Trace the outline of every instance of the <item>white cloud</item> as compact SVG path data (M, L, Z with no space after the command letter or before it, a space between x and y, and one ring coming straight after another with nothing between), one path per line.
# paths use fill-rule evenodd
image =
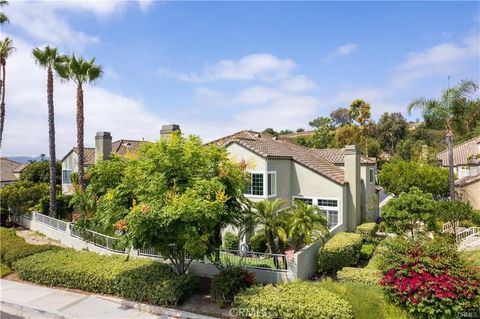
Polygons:
M326 62L330 62L335 59L339 57L346 56L351 54L357 50L358 50L358 45L356 44L345 44L336 48L328 54L326 58L325 59Z
M240 104L248 104L252 105L268 103L284 95L281 91L275 89L259 86L255 86L246 89L238 93L233 99L234 102Z
M315 83L309 79L304 75L299 75L290 78L284 81L281 86L282 89L288 92L297 93L310 90L317 87Z
M6 94L6 115L4 137L4 142L2 146L2 155L36 155L48 152L48 129L46 99L46 71L35 65L31 55L32 45L16 36L16 43L17 51L9 58L7 66L8 72ZM151 140L157 139L161 124L167 123L148 110L142 101L114 93L99 86L85 86L85 146L94 146L94 136L97 131L111 131L114 140L122 138L137 139L144 137ZM54 98L56 118L56 129L57 157L61 158L65 155L66 151L76 144L75 104L76 92L75 86L70 83L62 83L56 78Z

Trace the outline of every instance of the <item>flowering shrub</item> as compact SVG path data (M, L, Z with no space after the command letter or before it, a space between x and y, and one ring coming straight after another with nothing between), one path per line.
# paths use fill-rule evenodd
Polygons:
M221 306L228 304L232 302L236 294L245 289L252 286L255 282L255 274L250 272L245 269L241 267L235 266L228 266L221 269L219 274L215 275L212 280L212 285L211 290L213 298L217 300L217 303Z
M458 318L467 313L480 314L478 299L480 295L479 282L479 269L468 268L464 263L457 252L456 247L443 240L437 240L426 242L410 242L404 254L397 254L398 262L384 269L384 276L381 282L387 297L391 301L407 310L418 318ZM448 247L451 249L448 253L443 253ZM405 248L405 242L401 246Z

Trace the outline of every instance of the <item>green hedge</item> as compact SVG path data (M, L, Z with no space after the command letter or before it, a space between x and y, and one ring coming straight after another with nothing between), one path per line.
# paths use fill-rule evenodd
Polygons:
M361 245L362 247L362 238L360 234L340 232L336 234L320 249L318 258L319 272L324 273L332 273L336 272L344 267L353 266L357 264L359 260Z
M348 302L344 300L334 293L328 291L321 287L317 283L296 281L298 282L285 283L274 286L270 284L265 286L256 286L241 292L235 297L234 308L236 313L233 314L240 318L263 319L272 319L276 318L289 319L353 319L352 308Z
M337 272L337 276L339 281L347 283L353 282L356 283L361 283L369 285L378 285L381 279L381 275L379 271L374 269L366 268L362 268L344 267L343 269Z
M10 268L4 264L0 264L0 278L2 278L6 276L12 272Z
M375 250L375 246L372 244L363 244L360 251L360 259L363 260L369 260L373 254Z
M377 232L379 228L378 224L375 223L375 222L372 222L368 223L364 223L360 225L358 225L355 232L361 235L363 239L367 239L370 237L374 237Z
M103 256L95 253L83 251L76 251L69 249L62 249L49 251L24 258L15 262L13 267L21 279L44 285L78 289L98 293L113 294L137 301L160 305L174 305L186 299L192 292L193 278L189 275L178 276L171 266L150 260L130 258L127 262L123 256Z

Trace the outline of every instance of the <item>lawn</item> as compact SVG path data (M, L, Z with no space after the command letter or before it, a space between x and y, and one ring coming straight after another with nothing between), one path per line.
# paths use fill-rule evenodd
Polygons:
M462 253L468 261L472 262L475 265L480 267L480 249L475 249L477 250L471 250L465 251Z

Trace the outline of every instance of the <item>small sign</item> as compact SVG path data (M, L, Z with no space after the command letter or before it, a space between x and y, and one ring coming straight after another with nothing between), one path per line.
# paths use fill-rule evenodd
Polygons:
M244 243L240 245L240 256L245 257L247 253L249 250L249 246L245 243Z

